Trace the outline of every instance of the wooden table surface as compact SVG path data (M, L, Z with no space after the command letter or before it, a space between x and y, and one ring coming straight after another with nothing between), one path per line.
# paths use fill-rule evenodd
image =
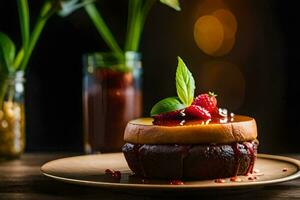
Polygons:
M70 154L24 154L21 159L12 161L0 162L0 199L11 200L9 199L44 200L53 199L57 200L66 199L75 200L79 199L83 200L96 199L98 200L103 199L128 199L132 200L139 199L190 199L210 199L235 200L233 199L245 200L249 199L254 200L265 200L300 199L300 179L263 188L242 193L234 194L230 193L221 195L217 193L211 194L200 194L189 196L189 194L185 194L182 196L162 193L160 196L156 194L151 196L143 194L135 195L120 192L103 190L99 188L73 185L55 181L42 175L40 171L40 166L46 162L55 159L69 156ZM288 155L294 158L300 159L300 155Z

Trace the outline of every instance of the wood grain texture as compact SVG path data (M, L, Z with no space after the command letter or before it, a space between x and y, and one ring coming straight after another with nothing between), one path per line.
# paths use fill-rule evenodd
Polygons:
M64 199L69 200L86 199L84 200L93 199L128 199L132 200L139 199L161 199L163 195L165 199L187 199L187 194L190 199L201 199L201 196L210 197L204 199L219 199L226 200L245 199L243 200L252 199L250 200L256 199L260 200L267 199L273 200L286 199L300 199L300 179L272 186L268 186L258 190L249 191L245 193L225 193L221 195L217 194L212 194L208 192L196 194L186 193L182 193L182 197L176 193L176 197L172 196L172 192L169 193L164 191L160 194L150 196L142 193L139 195L133 195L125 193L109 191L98 188L94 188L67 184L55 181L43 176L40 171L40 166L45 163L51 160L64 157L72 156L75 154L26 154L19 160L4 162L0 162L0 199L6 199L4 200L15 199L35 199L42 200L55 199L59 200ZM287 155L295 158L300 159L300 155Z

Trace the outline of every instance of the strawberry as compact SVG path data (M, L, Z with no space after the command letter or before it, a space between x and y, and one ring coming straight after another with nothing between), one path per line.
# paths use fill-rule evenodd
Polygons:
M193 102L192 105L195 105L200 106L207 110L209 113L214 112L217 106L217 101L216 97L217 95L211 92L207 93L209 94L201 94L196 97Z
M219 108L217 107L211 112L210 112L212 116L212 117L217 118L221 118L224 116L220 115Z
M154 119L158 121L163 120L173 120L180 119L184 118L185 114L183 111L185 110L180 109L182 110L177 110L169 112L163 113L152 117L154 118Z
M189 106L189 107L185 109L185 112L188 117L196 118L200 118L204 120L211 119L211 114L204 108L200 106L196 105L193 105Z
M212 117L217 118L224 118L228 116L227 111L227 109L220 109L217 107L211 112L210 112L212 116Z

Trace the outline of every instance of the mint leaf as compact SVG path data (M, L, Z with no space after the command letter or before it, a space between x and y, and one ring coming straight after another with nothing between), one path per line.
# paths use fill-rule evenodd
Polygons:
M195 83L194 79L191 73L183 61L179 56L178 59L178 64L176 72L176 84L177 94L182 103L187 106L191 105L192 102L194 97Z
M150 115L153 116L163 113L169 112L182 109L186 107L187 106L183 105L177 97L169 97L164 99L163 99L157 103L152 107Z
M181 9L180 5L179 0L160 0L161 3L165 4L174 9L178 11L182 10Z

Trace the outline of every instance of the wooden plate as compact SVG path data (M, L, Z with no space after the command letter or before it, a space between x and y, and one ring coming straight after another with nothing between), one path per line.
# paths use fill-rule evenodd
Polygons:
M268 185L292 180L300 177L300 161L291 158L273 155L259 154L254 168L259 170L256 175L259 179L255 180L248 180L248 177L244 176L240 176L242 182L231 182L227 178L225 183L217 183L213 180L197 181L185 181L183 185L170 185L170 180L163 181L142 179L134 176L128 167L122 153L114 153L112 154L107 154L89 155L65 158L52 161L47 163L41 167L43 174L49 177L57 180L75 184L85 185L127 191L148 190L152 191L157 190L182 191L220 189L251 189ZM117 179L105 174L105 169L109 169L121 171L121 180Z

